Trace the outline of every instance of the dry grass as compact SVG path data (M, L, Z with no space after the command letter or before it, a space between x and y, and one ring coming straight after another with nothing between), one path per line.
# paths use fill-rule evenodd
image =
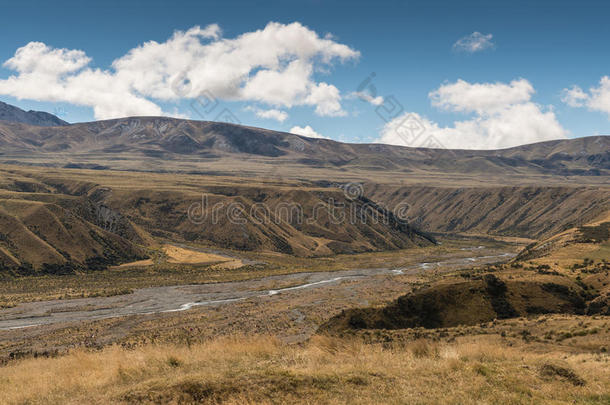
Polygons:
M90 403L340 403L429 403L442 404L465 403L568 403L607 404L610 399L610 377L607 372L609 357L604 354L580 354L564 352L537 354L518 347L505 347L491 337L472 337L452 343L433 343L422 340L404 345L367 345L357 340L343 340L316 336L305 346L285 346L274 339L260 336L247 338L234 336L191 346L147 346L130 351L115 347L95 352L78 350L60 358L23 360L0 368L0 402L10 404L26 403L63 404Z
M168 256L168 262L171 263L178 264L182 263L189 264L214 263L227 261L231 259L214 254L201 252L172 245L164 245L163 249L165 254Z
M121 269L131 267L143 267L150 266L154 265L154 261L151 259L144 259L146 260L141 260L122 264L115 267Z

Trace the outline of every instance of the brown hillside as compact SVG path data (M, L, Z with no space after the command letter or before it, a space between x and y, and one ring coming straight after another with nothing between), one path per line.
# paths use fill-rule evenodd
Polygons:
M18 234L28 240L5 247L4 260L7 267L14 257L37 266L47 263L73 262L81 264L96 257L104 250L110 257L119 256L113 248L101 249L89 242L90 236L84 229L92 227L132 245L124 251L133 251L133 245L151 246L156 244L154 238L179 242L194 241L212 246L242 250L272 251L303 256L324 256L341 253L389 250L432 245L434 240L365 198L358 197L351 199L338 189L314 188L301 184L272 185L240 179L222 179L199 176L184 176L179 179L172 175L71 170L22 169L13 167L2 171L0 182L0 201L4 201L6 219L20 224L21 230ZM62 222L64 216L83 225L69 230ZM44 257L30 257L25 251L35 243L44 246L33 250ZM203 197L206 205L204 216L201 209Z
M426 231L437 232L484 234L533 238L548 237L578 225L584 224L610 211L610 189L598 187L557 187L537 186L515 187L443 187L409 186L400 187L373 184L366 187L366 195L392 209L398 206L406 207L406 219Z
M143 257L144 251L129 241L113 233L107 231L57 205L43 202L13 199L0 199L0 267L14 269L21 273L37 272L60 273L73 271L79 268L95 269Z
M336 176L348 171L386 176L391 171L393 178L435 173L473 174L503 176L578 176L593 178L610 175L610 137L591 137L547 142L494 151L427 149L375 144L348 144L325 139L314 139L276 131L217 122L193 121L159 117L132 117L120 119L75 124L58 127L41 127L12 122L0 121L0 162L8 163L17 162L79 168L105 168L156 171L185 171L208 173L230 173L253 174L268 173L273 167L282 168L282 175L302 176L304 170L313 171L317 178L325 178L321 173L331 170Z
M319 329L324 332L340 333L345 331L361 329L399 329L420 327L431 328L450 327L460 325L473 325L498 319L503 319L542 313L585 313L586 303L582 296L582 289L577 285L561 277L546 276L543 280L531 281L523 280L515 281L486 274L480 280L463 281L447 280L430 288L426 288L404 296L385 307L354 309L344 311L330 320Z

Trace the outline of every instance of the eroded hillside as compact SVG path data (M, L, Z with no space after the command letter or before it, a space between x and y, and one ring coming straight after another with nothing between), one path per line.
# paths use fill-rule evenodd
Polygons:
M610 210L610 189L606 187L567 187L545 186L497 187L449 187L405 186L401 187L373 184L366 188L366 193L370 198L383 204L390 209L400 205L405 210L407 220L426 231L435 232L482 234L523 237L533 239L547 237L573 227L587 223Z
M326 256L339 253L391 250L433 245L434 239L376 204L360 196L352 198L339 189L313 188L300 185L269 185L242 180L229 180L192 176L177 180L175 176L131 173L10 168L4 170L0 187L0 214L3 221L1 247L3 266L43 268L56 265L67 266L71 263L79 266L116 264L145 256L146 249L156 244L155 240L195 242L209 246L250 251L271 251L300 256Z

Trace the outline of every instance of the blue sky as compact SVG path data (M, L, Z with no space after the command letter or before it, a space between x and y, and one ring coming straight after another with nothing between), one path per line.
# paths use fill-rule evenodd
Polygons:
M610 85L601 84L601 79L610 74L610 23L610 7L601 1L539 1L535 7L524 1L454 1L450 2L432 1L283 1L279 2L225 1L109 1L89 2L65 1L41 2L27 0L20 3L0 1L3 12L0 18L0 61L4 63L14 57L17 50L33 42L44 43L44 52L60 49L83 51L90 60L83 68L114 72L111 63L147 41L165 42L176 32L217 24L222 32L217 38L201 38L202 43L234 39L243 34L265 29L270 22L279 22L281 28L295 22L321 39L327 38L359 54L342 61L336 53L330 63L319 63L320 54L314 54L309 61L313 69L308 83L315 86L324 83L338 89L334 99L340 103L340 110L319 114L318 105L304 94L280 101L264 93L260 86L249 95L215 94L220 108L227 108L243 124L285 131L310 126L316 133L338 140L354 142L382 142L420 146L426 137L400 131L400 124L412 119L442 145L476 148L503 147L540 140L610 133ZM0 100L25 108L56 112L68 122L88 121L136 110L115 108L96 114L86 97L63 97L56 92L44 89L46 81L21 77L21 81L10 86L1 82L19 74L15 67L5 65L0 70ZM190 107L191 97L169 99L133 90L167 113L201 119ZM353 94L373 71L376 96L383 98L374 105ZM470 38L478 32L487 41L481 50L458 49L453 45L462 38ZM379 105L398 101L404 109L398 116L379 114ZM258 116L269 110L282 111L283 121ZM251 78L267 67L253 66L247 75ZM231 66L214 66L219 71L231 70ZM87 92L87 83L84 87L70 91ZM364 93L373 94L368 85Z

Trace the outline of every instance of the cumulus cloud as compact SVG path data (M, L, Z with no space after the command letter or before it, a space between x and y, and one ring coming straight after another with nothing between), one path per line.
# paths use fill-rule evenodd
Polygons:
M3 64L17 73L0 82L0 94L42 101L58 101L92 107L96 118L102 119L133 115L166 115L157 102L199 97L202 93L211 94L216 98L233 101L252 101L264 103L276 109L297 106L312 106L320 116L338 116L345 115L341 105L341 94L334 85L314 80L314 73L329 68L332 64L358 58L359 52L326 36L322 37L300 23L284 24L270 22L265 28L232 38L223 38L220 28L215 24L202 28L197 26L185 31L176 31L166 42L149 41L133 49L113 62L108 70L89 67L91 60L82 50L56 49L39 42L32 42L17 50L14 56Z
M529 101L534 91L533 87L526 79L513 80L509 84L501 83L474 83L472 84L460 79L454 83L444 85L429 94L432 105L446 110L458 112L475 112L479 114L483 114L497 111L503 109L507 106L519 104Z
M306 99L306 103L312 105L316 106L315 112L319 115L324 116L345 116L346 112L341 107L339 90L334 86L323 82L312 86Z
M3 66L20 72L24 74L30 74L37 73L43 75L55 76L79 70L88 64L92 60L82 51L78 50L56 49L48 49L44 43L38 42L30 42L27 46L18 49L13 58L9 59Z
M578 86L574 86L568 89L564 89L562 93L562 101L572 107L587 107L589 110L602 112L608 114L610 120L610 77L605 76L600 79L599 86L590 88L588 93Z
M442 126L416 113L405 113L387 123L382 130L380 142L405 146L462 149L496 149L549 140L565 138L567 131L559 124L552 109L540 106L530 100L534 91L533 87L527 80L521 79L507 83L469 83L462 80L444 85L429 94L433 105L445 110L472 114L471 118L454 122L452 126Z
M588 100L590 96L582 90L579 86L574 86L571 88L567 88L562 91L562 95L561 100L566 104L572 107L583 107Z
M383 104L385 99L381 96L374 96L364 91L360 91L358 92L353 92L349 94L349 98L358 98L375 106L379 106Z
M491 34L483 34L479 32L473 32L473 33L463 37L458 40L453 46L454 51L460 52L473 53L485 50L486 49L491 48L495 45L492 41L493 35Z
M308 125L304 127L295 126L291 128L289 132L293 134L304 136L311 138L324 138L328 139L328 138L316 132L311 126Z
M267 119L271 119L275 120L279 122L284 122L288 117L288 113L284 111L276 109L271 109L265 110L253 107L247 107L246 110L254 112L257 117Z

